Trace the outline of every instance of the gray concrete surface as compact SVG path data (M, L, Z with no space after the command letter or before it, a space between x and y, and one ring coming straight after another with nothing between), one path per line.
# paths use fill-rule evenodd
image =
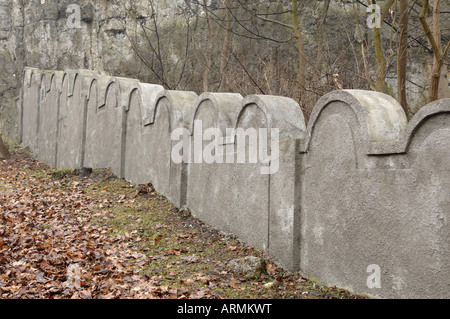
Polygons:
M61 88L58 117L58 132L56 168L77 168L83 166L84 147L86 124L86 105L88 90L90 86L91 78L94 74L91 70L66 70L63 76Z
M321 116L313 116L308 130L312 133L306 143L308 149L302 156L302 179L300 269L308 277L316 278L327 285L340 287L375 297L394 298L449 297L450 275L449 253L450 249L448 215L450 211L450 150L448 142L450 137L450 100L442 100L424 107L407 125L398 103L388 98L380 103L381 94L360 92L343 91L332 93L320 101L314 111ZM367 285L372 264L380 268L380 286L374 288ZM357 96L366 95L366 99L355 101L352 97L355 92ZM366 112L377 107L378 111Z
M87 111L85 141L84 165L93 168L110 168L116 176L123 177L122 157L125 135L125 128L124 117L125 108L128 104L127 100L133 87L138 81L134 79L118 78L112 78L108 76L96 76L91 81L89 88L89 94L87 98Z
M50 71L47 71L42 74L41 81L39 104L38 143L38 149L37 158L41 161L56 166L57 142L58 132L57 128L59 107L59 94L60 94L63 72L61 71L54 72Z
M21 121L20 127L22 131L20 135L22 145L29 148L36 156L37 146L38 113L38 111L40 84L41 70L30 68L24 70L23 92L22 103L22 109L20 113Z

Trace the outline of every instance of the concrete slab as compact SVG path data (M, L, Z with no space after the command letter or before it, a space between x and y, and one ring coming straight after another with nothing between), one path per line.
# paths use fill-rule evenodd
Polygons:
M61 71L47 71L42 75L41 79L39 113L38 138L38 153L37 158L41 161L47 163L56 168L57 137L57 133L59 105L59 96L61 88L61 82L64 73Z
M63 75L60 98L58 126L58 131L57 168L67 169L68 168L77 168L83 166L84 139L86 119L86 98L91 79L94 74L92 71L84 70L67 70Z

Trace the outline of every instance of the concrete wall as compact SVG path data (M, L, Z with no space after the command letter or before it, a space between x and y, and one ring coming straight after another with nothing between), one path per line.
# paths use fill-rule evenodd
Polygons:
M95 168L109 168L119 177L123 177L122 158L125 135L124 117L125 107L128 107L128 100L131 90L138 81L134 79L120 78L111 78L108 76L97 76L92 78L89 87L89 94L87 97L87 111L85 141L84 166Z
M57 142L58 132L57 128L61 86L63 74L63 71L53 72L47 71L42 74L41 81L38 114L39 112L38 135L37 147L38 149L37 158L41 161L56 166Z
M354 91L343 91L330 94L320 100L314 112L308 132L310 138L304 143L302 184L303 188L301 222L300 269L308 276L318 278L327 285L334 285L376 296L393 298L426 296L436 298L448 297L450 278L449 248L450 178L450 100L441 100L423 107L408 124L400 107L396 101L372 92ZM378 265L381 270L381 289L367 289L368 267L372 265Z
M39 115L38 111L39 99L40 84L41 70L30 68L24 70L22 109L20 113L21 119L21 133L20 133L22 145L30 148L31 151L36 154L37 148L37 140L38 116Z
M343 90L327 94L318 101L307 127L297 102L285 97L253 95L245 97L231 93L202 93L163 90L162 86L142 83L136 80L103 76L84 70L60 72L25 69L23 95L18 100L23 145L30 147L39 159L62 168L75 168L81 166L111 168L116 174L135 184L150 183L178 207L188 208L195 216L220 230L234 234L244 242L263 250L280 265L323 283L380 298L450 298L450 249L450 99L443 99L425 106L408 123L401 107L391 96L369 91ZM249 160L255 153L238 133L239 129L247 133L253 130L264 133L257 136L258 150L266 148L269 155L279 154L268 161L259 155L254 162ZM179 153L183 136L191 145L191 154L183 147L184 162L174 161L174 150ZM215 135L201 139L208 128L216 128ZM244 144L244 162L239 164L240 150ZM215 159L210 163L206 162L208 152ZM272 170L271 174L263 173L263 168Z
M115 83L110 83L112 77L106 76L95 76L91 81L87 98L87 114L86 125L85 142L84 165L93 168L110 168L110 158L108 157L110 144L105 142L104 139L108 139L111 135L106 132L116 132L120 123L112 122L108 121L108 116L113 118L118 108L115 107L110 111L111 103L106 103L108 91L111 97L115 87Z
M62 81L59 106L57 131L58 129L56 168L78 167L83 166L84 148L86 125L86 104L90 81L93 75L93 71L83 70L69 70L64 73Z
M123 161L125 179L138 184L150 183L162 194L179 207L186 204L186 187L187 183L186 174L187 167L185 163L176 164L171 161L171 154L173 143L171 137L173 130L177 128L187 128L189 119L193 111L193 105L198 95L194 92L188 92L163 90L163 86L138 83L130 95L129 105L126 109L126 138Z

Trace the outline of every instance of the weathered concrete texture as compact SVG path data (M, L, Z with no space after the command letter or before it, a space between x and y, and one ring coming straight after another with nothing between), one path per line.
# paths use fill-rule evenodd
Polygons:
M269 255L278 263L289 269L298 269L299 263L298 257L299 233L299 216L300 182L299 141L304 137L306 129L304 117L297 102L289 98L274 96L251 95L244 99L237 122L236 128L241 127L245 129L252 128L269 128L268 146L269 152L279 151L279 156L271 158L270 169L275 173L265 175L268 179L268 189L265 194L268 198L268 205L265 209L267 213L268 225L267 235L268 241L267 250ZM241 180L248 180L248 174L244 168L247 164L241 164ZM252 187L242 192L242 201L246 201L245 197L251 196L252 189L256 187ZM261 175L261 165L259 165L258 171L254 170L252 174ZM276 149L272 151L272 139L278 139L277 143L273 145ZM239 183L233 186L240 189ZM269 136L275 133L279 136ZM260 185L255 179L255 185Z
M225 150L219 137L226 136L226 127L233 127L233 123L238 113L242 98L241 94L213 93L203 93L196 103L196 108L191 126L191 145L190 162L188 169L187 205L194 215L200 219L226 232L232 232L233 224L242 212L242 207L238 210L234 209L242 203L237 203L238 190L233 188L235 176L237 175L230 173L235 165L226 163L224 156ZM206 147L212 142L203 140L204 132L210 128L216 128L222 135L210 137L216 139L218 146L223 149L215 156L220 156L222 164L217 162L209 163L205 162L203 155L207 153ZM264 237L266 226L262 234L257 235L258 239L251 243L259 248L263 247L267 241L266 237L261 240L260 236ZM251 232L239 230L240 235L245 235ZM241 224L244 228L248 226ZM250 210L250 206L245 208ZM265 222L258 220L257 222Z
M24 70L23 93L23 99L21 115L21 120L22 138L21 142L24 147L29 147L32 152L35 153L37 149L37 136L38 114L39 95L40 77L41 71L34 68L28 68Z
M84 166L92 168L106 168L110 167L110 160L107 155L108 155L109 144L104 142L103 139L107 139L112 134L109 132L115 132L120 127L116 121L112 123L108 121L108 116L114 116L119 110L119 108L115 108L111 110L106 108L106 99L108 91L111 97L116 84L109 84L112 78L108 76L95 76L91 82L87 99L87 114L85 140ZM113 125L115 129L110 131Z
M92 80L89 91L88 104L88 115L86 121L86 136L85 159L84 166L88 166L94 168L109 168L118 176L123 177L122 164L122 149L124 146L124 109L128 104L127 100L133 87L138 81L134 79L118 78L110 78L106 76L101 76Z
M215 162L209 163L204 160L196 159L194 153L188 172L187 205L194 215L224 231L237 235L241 240L258 248L266 250L273 259L284 266L292 269L294 265L292 254L296 252L298 237L294 239L294 220L297 186L294 178L296 171L295 152L298 148L298 143L293 140L288 140L302 137L305 130L305 123L297 103L288 98L269 96L249 96L244 99L238 94L205 93L200 96L194 121L192 137L212 127L217 127L225 138L221 144ZM282 139L283 149L276 160L268 164L263 161L261 148L250 150L250 142L252 131L258 133L252 145L266 142L267 153L271 153L272 137L279 144ZM204 155L209 154L208 149L211 141L204 141L201 149ZM263 168L276 168L277 174L262 174ZM235 128L235 134L229 135L225 128ZM196 131L198 124L201 120L202 131ZM261 135L258 129L266 129ZM240 160L242 150L244 162ZM275 136L274 129L278 130ZM193 141L194 152L196 147ZM244 134L239 133L239 128ZM252 160L252 156L258 156Z
M374 92L343 90L330 93L321 98L314 109L307 127L297 102L285 97L253 95L245 97L230 93L202 93L163 90L162 86L140 83L136 80L96 75L89 71L50 72L29 68L24 73L23 95L18 100L23 145L30 147L38 158L60 168L76 168L83 166L111 168L115 174L137 184L150 183L177 206L189 209L195 216L225 232L232 233L245 243L264 250L278 264L290 270L298 270L322 283L381 298L450 298L450 227L448 221L450 210L450 99L443 99L423 107L408 123L400 105L389 96ZM183 137L192 142L191 153L179 143ZM185 161L175 161L174 157L182 148ZM217 128L210 136L203 136L209 128ZM252 132L257 134L251 149Z
M58 129L57 168L77 168L83 166L83 160L85 133L86 111L86 99L91 79L94 74L92 71L84 70L67 70L63 76L60 98L60 102L58 118Z
M165 196L179 207L185 205L186 165L182 163L178 164L172 162L171 158L172 144L171 134L175 128L187 128L186 119L192 117L194 103L197 97L196 92L188 92L164 90L159 86L141 87L141 91L135 90L130 100L130 107L127 113L127 123L126 146L124 161L125 177L135 183L151 183L157 191ZM143 125L137 125L136 120L141 121ZM135 136L140 128L140 137Z
M383 128L396 126L401 118L394 116L383 116L384 124L376 128L368 126L380 112L368 113L364 111L377 105L367 93L367 99L359 103L348 104L348 95L354 92L337 92L316 107L321 113L310 126L314 128L309 143L308 152L303 155L300 268L304 274L318 279L328 285L334 285L378 297L389 298L418 298L422 297L441 298L448 295L450 282L448 275L450 271L449 255L450 249L448 215L450 211L450 151L448 142L450 137L450 100L442 100L423 108L406 127L401 119L401 131L393 135L387 134ZM381 288L368 288L367 281L370 274L366 271L370 265L378 265L381 270ZM377 141L382 135L389 137L392 143L387 143L391 151L370 156L379 145L371 146L369 141ZM389 114L400 114L401 107L395 102L385 103L379 109L389 109ZM409 149L398 148L402 145L409 145Z
M61 71L47 71L42 74L41 81L39 102L38 145L38 152L37 156L39 160L50 164L56 167L57 138L58 134L57 125L58 121L59 103L60 101L59 96L61 88L61 83L64 73Z
M147 149L148 139L155 139L155 136L148 136L152 127L144 126L144 121L150 117L151 109L153 102L158 94L165 89L162 86L156 85L137 83L130 94L129 104L126 109L125 118L126 131L125 150L123 159L124 163L124 177L133 183L138 184L143 184L150 183L152 178L147 172L148 166L146 159L146 153L151 153L151 149Z
M156 98L157 103L169 103L172 117L171 124L171 158L172 156L172 150L174 149L176 142L172 137L173 130L180 128L189 131L196 108L196 103L198 96L195 92L185 91L163 91ZM185 206L187 201L188 166L187 162L175 163L172 159L170 165L169 192L167 197L175 204L179 207Z

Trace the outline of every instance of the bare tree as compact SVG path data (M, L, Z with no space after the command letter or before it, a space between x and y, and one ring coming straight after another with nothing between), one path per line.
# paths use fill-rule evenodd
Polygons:
M303 41L303 37L301 29L301 26L299 18L298 8L298 4L297 0L292 0L292 4L293 18L294 28L297 40L297 45L299 62L298 77L298 82L300 89L300 105L303 109L307 109L305 105L306 91L306 60L305 55L306 55L304 46Z
M170 89L180 88L198 91L234 91L244 95L256 93L288 96L298 101L307 119L317 99L331 90L344 88L371 89L396 96L409 117L413 111L408 111L407 99L425 91L427 86L421 80L413 82L414 77L407 77L410 65L421 61L416 59L417 55L408 55L408 50L420 48L423 54L436 51L434 70L441 69L448 46L437 51L431 44L432 50L423 39L432 35L438 47L441 39L435 27L437 16L435 11L433 25L429 33L423 31L418 16L423 7L430 1L410 0L367 0L343 1L344 11L331 0L310 3L294 0L279 2L265 1L256 3L250 0L225 0L214 2L203 0L186 0L184 5L176 8L180 13L166 21L151 4L153 0L149 0L151 12L146 17L136 14L136 32L127 32L133 49L142 65L151 71L162 85ZM368 29L359 15L372 4L382 6L380 18L382 22L381 28L373 28L373 42L367 35ZM194 22L181 27L171 27L187 16ZM178 36L186 31L185 44ZM184 58L179 59L181 46L184 46ZM409 95L415 85L421 91ZM352 13L357 20L356 33L352 30L355 26ZM339 33L332 27L339 23ZM415 111L418 102L410 103ZM435 9L439 0L433 0ZM346 10L353 5L354 11ZM424 10L431 16L431 10Z
M407 115L409 115L406 93L406 81L407 59L407 49L408 43L407 39L408 35L408 0L399 0L400 4L400 17L399 32L400 34L398 43L397 58L397 68L398 90L398 101Z
M385 88L385 80L387 64L388 59L383 52L381 34L381 28L376 27L373 28L374 44L375 54L377 62L376 82L375 87L376 91L380 92L384 92ZM384 20L395 0L388 0L385 4L381 11L380 21L384 21ZM377 4L376 0L372 0L372 4Z
M175 69L168 53L169 47L175 42L170 35L173 34L174 25L170 28L165 27L163 31L160 25L159 16L153 0L148 0L148 8L149 12L145 13L138 10L133 2L129 3L125 0L121 0L128 18L135 23L126 26L127 32L125 33L131 48L138 60L145 68L151 72L153 78L156 78L159 83L168 89L177 89L181 83L186 74L186 68L190 58L190 43L192 42L191 35L190 17L186 15L186 26L182 29L186 34L183 40L181 33L177 33L178 37L180 43L176 43L177 46L183 46L183 55L181 61L178 65L177 72L169 72ZM136 64L133 60L134 65L133 69L136 69ZM144 80L150 80L146 78Z
M203 78L203 91L208 92L209 90L209 79L210 71L212 67L212 54L213 44L211 27L207 8L206 0L203 0L203 4L205 9L205 13L207 25L208 35L207 48L206 61L206 65Z
M231 31L232 27L232 21L231 10L230 6L232 0L225 0L224 7L226 9L225 24L226 29L225 30L225 35L224 39L221 53L220 66L220 82L218 90L220 92L223 87L227 88L227 79L225 70L227 65L228 55L232 48L232 36L233 36Z
M445 46L443 50L442 48L440 18L440 0L433 0L433 4L432 19L433 23L431 29L426 19L429 5L429 0L424 0L422 6L422 10L419 18L425 32L425 34L429 41L433 51L433 66L431 76L429 100L431 102L438 99L439 87L442 66L446 55L450 46L450 40Z

